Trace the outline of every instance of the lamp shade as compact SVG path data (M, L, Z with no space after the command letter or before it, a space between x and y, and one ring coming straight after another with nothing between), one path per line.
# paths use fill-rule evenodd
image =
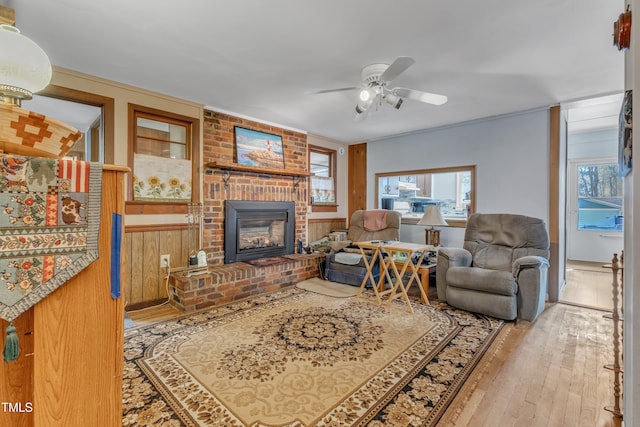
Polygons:
M435 205L428 205L423 216L417 224L418 225L432 226L443 225L448 225L446 221L442 217L439 208Z
M36 156L54 158L60 158L66 155L73 147L76 142L82 138L83 134L71 126L52 118L12 105L0 102L0 149L6 153L16 154L26 156Z
M5 24L0 24L0 31L0 85L0 95L6 97L17 99L30 99L33 93L42 90L49 84L52 74L51 64L47 55L38 45L24 35L15 27Z

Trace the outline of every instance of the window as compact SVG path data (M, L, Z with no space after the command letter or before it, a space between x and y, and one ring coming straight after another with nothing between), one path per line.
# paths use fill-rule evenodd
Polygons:
M337 211L336 199L336 151L318 146L309 145L309 162L311 175L310 182L310 203L314 212L323 211Z
M604 163L602 164L582 164L577 167L578 198L577 202L578 220L578 230L622 230L623 181L618 174L618 165L614 163Z
M444 219L452 226L465 226L468 214L475 211L475 165L458 167L384 173L376 174L376 190L377 204L379 208L394 210L402 213L402 223L415 224L421 219L427 205L434 205L438 206Z
M198 120L136 106L130 106L130 124L131 152L130 161L132 173L130 200L127 204L127 213L175 213L182 212L187 204L193 200L197 200L194 196L194 165L193 153L196 153L192 129L197 125Z

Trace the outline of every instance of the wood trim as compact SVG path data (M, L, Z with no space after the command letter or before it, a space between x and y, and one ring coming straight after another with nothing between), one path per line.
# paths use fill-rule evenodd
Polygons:
M348 218L350 218L356 210L367 210L367 143L349 145L348 150L348 186L349 190L348 197Z
M331 177L333 181L334 189L334 196L336 201L338 200L337 167L337 151L333 149L328 148L311 144L308 144L307 157L307 163L310 170L311 168L311 152L313 152L328 155L330 160L329 168L331 172ZM312 212L337 212L338 206L337 204L316 204L309 202L312 207ZM311 200L311 182L309 182L308 195Z
M309 206L311 206L312 212L337 212L338 209L338 205L318 204L313 204Z
M188 208L187 203L162 203L158 202L154 203L140 202L127 201L125 207L125 214L140 214L138 215L146 214L187 214Z
M550 241L557 243L559 239L559 220L558 216L559 210L559 194L560 152L560 106L551 106L549 114L550 126L549 132L550 154L549 201L549 233Z
M151 307L159 306L167 302L167 298L162 298L146 301L130 304L125 307L125 312L137 311Z
M316 218L314 219L308 219L308 223L310 224L319 223L346 222L346 218Z
M191 202L198 202L200 199L200 177L202 173L200 150L201 143L200 138L200 119L195 117L186 116L171 112L135 104L128 103L128 164L133 172L133 163L135 140L136 135L135 126L135 116L136 112L154 115L163 118L185 122L190 124L188 147L192 164L192 189ZM130 174L127 180L127 189L126 187L127 201L125 207L125 214L187 214L187 202L177 203L145 202L133 201L133 193L132 186L133 174Z
M375 208L378 208L377 203L379 191L378 184L380 177L388 176L409 175L414 175L440 173L455 172L470 170L471 174L471 194L472 196L470 205L471 213L476 212L477 184L476 165L465 165L463 166L448 167L427 169L376 173L375 176L375 193L376 197ZM465 228L467 223L465 219L447 219L448 226L455 228ZM415 225L419 220L419 218L402 218L400 223Z
M561 108L558 104L550 108L549 113L549 197L548 229L550 242L550 259L548 291L549 295L549 301L554 302L559 300L560 285L559 280L560 253L559 249L560 241L560 220L559 216L560 208L560 177L566 168L560 164L561 150L561 139L560 135L561 123Z
M141 232L156 231L183 230L187 230L189 228L188 224L164 224L160 225L135 225L125 226L125 233Z
M296 171L283 169L260 167L237 164L238 163L230 164L216 161L205 164L205 167L209 169L216 169L225 171L240 172L247 172L251 173L284 176L306 177L311 175L310 173L303 171Z
M96 106L102 108L103 124L104 152L104 163L115 163L115 101L113 98L51 84L38 94L64 100Z
M386 172L376 173L376 177L394 176L401 175L410 175L430 173L435 173L458 172L464 170L471 169L475 176L476 165L463 165L459 166L455 166L436 168L432 168L413 170L404 170L392 172Z
M115 171L128 173L130 170L128 167L124 166L108 164L103 164L103 170L106 171Z

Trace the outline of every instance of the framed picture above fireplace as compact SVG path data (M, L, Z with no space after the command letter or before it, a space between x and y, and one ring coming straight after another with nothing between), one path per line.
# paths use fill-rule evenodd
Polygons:
M283 145L281 136L277 135L234 126L234 135L236 154L236 163L244 165L278 169L285 169Z

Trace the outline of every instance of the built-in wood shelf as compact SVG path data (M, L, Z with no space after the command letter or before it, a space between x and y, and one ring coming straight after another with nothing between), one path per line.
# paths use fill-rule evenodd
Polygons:
M228 164L217 162L211 162L204 165L209 169L214 169L227 171L248 172L252 173L285 176L307 177L311 175L310 173L306 172L294 171L285 169L271 168L237 164Z

